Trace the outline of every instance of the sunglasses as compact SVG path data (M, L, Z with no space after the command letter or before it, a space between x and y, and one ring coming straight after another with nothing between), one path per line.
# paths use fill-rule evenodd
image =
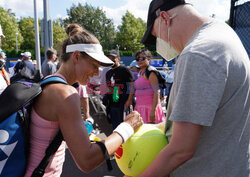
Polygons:
M136 61L143 61L148 58L146 57L142 57L140 58L136 58Z

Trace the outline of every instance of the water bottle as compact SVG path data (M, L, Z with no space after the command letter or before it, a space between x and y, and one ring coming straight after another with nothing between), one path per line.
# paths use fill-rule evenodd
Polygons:
M93 128L93 126L94 120L91 118L87 118L85 122L84 120L84 124L87 129L88 135L92 132Z
M129 106L124 108L124 118L123 116L124 120L125 120L128 114L129 115L132 111L133 113L133 106L131 105Z
M113 102L118 102L119 100L119 87L115 86L113 92Z

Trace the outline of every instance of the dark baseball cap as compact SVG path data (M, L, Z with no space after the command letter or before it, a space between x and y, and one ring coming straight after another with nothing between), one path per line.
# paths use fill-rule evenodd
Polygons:
M111 49L107 55L108 56L113 56L119 58L120 58L120 56L119 51L112 49L112 51Z
M150 4L148 11L147 25L147 29L140 43L147 44L155 45L156 41L156 39L151 33L154 23L155 19L159 16L161 10L162 11L167 11L179 5L185 4L186 3L185 0L153 0Z

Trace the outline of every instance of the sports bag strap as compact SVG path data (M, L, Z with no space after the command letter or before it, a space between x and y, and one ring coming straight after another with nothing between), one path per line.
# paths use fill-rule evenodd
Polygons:
M63 140L63 137L61 132L60 129L50 144L47 148L45 154L45 155L42 160L38 166L33 172L31 177L41 177L44 175L45 171L45 170L51 159L58 149L61 144ZM44 80L40 82L40 84L42 88L49 84L58 83L68 84L65 80L58 76L51 76L44 79Z
M57 151L63 140L63 137L61 131L59 130L55 137L50 144L46 150L45 156L44 157L38 166L33 172L31 177L42 177L44 175L45 171L45 170L51 159L55 153Z
M40 82L41 87L45 87L47 85L55 83L62 83L67 85L68 83L62 78L58 76L51 76L44 79L44 80Z

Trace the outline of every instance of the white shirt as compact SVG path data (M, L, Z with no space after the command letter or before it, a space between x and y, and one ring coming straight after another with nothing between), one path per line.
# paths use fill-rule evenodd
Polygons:
M4 91L7 86L7 84L5 80L1 74L0 75L0 94Z

